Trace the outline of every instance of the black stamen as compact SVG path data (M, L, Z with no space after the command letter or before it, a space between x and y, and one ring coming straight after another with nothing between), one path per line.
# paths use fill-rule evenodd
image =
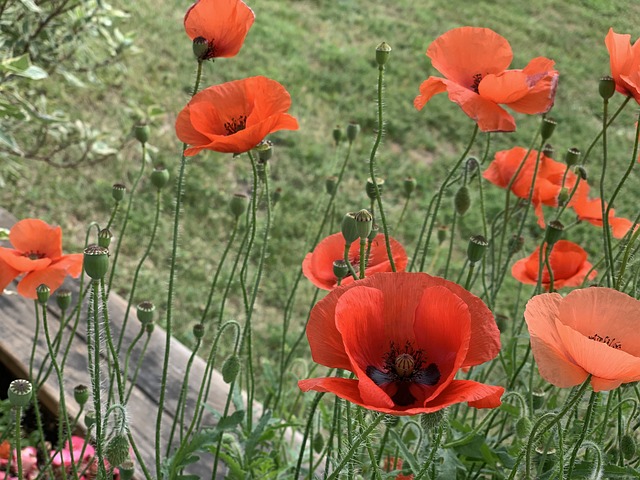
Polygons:
M246 128L246 123L247 117L244 115L240 115L237 120L234 116L230 122L225 122L224 127L227 132L227 135L231 135L236 133Z
M470 88L472 90L476 93L478 93L479 89L479 85L482 79L482 74L478 73L473 76L473 83Z

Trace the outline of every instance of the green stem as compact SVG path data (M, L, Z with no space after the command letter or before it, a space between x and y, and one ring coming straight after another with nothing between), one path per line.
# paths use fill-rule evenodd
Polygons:
M301 443L296 466L294 477L297 480L299 477L306 445L313 422L314 416L319 403L325 393L321 392L322 393L317 393L311 405L310 411L307 415L307 421L306 426Z
M21 450L21 430L22 410L23 409L19 406L14 407L15 413L15 438L16 454L18 470L18 479L23 479L23 468Z
M586 437L589 430L594 410L598 396L598 392L592 392L590 398L589 403L584 420L583 428L581 433L574 446L570 459L567 476L566 478L573 478L572 475L575 462L577 455L580 448Z
M599 187L601 203L602 225L605 261L607 285L613 285L614 265L612 250L611 234L609 226L609 220L607 216L608 210L606 206L605 195L605 189L604 185L607 166L607 125L608 103L608 99L603 99L603 117L602 140L603 151L602 154L602 167Z
M359 270L359 276L360 280L365 278L366 264L365 259L366 261L366 238L360 238L360 247Z

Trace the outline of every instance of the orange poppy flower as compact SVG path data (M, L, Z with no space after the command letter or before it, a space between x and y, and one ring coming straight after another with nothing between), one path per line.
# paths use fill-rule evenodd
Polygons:
M621 383L640 381L640 331L637 324L637 315L640 310L640 301L614 289L601 287L573 290L564 298L556 293L541 294L528 301L524 314L531 338L531 348L541 376L553 385L563 388L579 385L591 374L591 384L595 392L617 388Z
M543 229L546 225L541 205L545 205L554 207L558 206L558 196L562 188L563 177L567 168L565 164L554 160L541 153L538 169L533 189L532 203L535 209L539 224ZM528 150L519 146L514 148L497 152L494 159L484 173L483 177L493 184L506 189ZM511 188L512 193L520 198L528 199L532 183L538 151L532 149ZM579 198L587 197L588 189L587 182L581 182L569 205L573 205ZM578 176L570 170L567 174L564 183L564 187L570 190L574 187Z
M403 464L403 459L395 457L389 456L385 458L384 465L384 472L390 472L398 470L402 470ZM401 473L395 477L395 480L414 480L414 474L405 475Z
M516 127L513 117L498 104L503 104L517 112L528 114L547 113L553 106L559 73L553 69L554 62L544 57L538 57L530 61L524 69L514 70L506 70L513 58L512 50L507 40L488 28L460 27L449 31L437 38L429 47L426 54L432 61L432 65L446 78L430 77L420 85L420 94L414 99L414 106L420 111L434 95L447 91L450 100L458 104L466 114L476 122L482 131L514 131Z
M552 249L549 260L554 276L554 289L565 287L576 287L581 285L587 275L589 280L593 279L597 274L596 270L589 272L593 265L587 261L587 252L578 245L567 240L559 240ZM539 272L540 246L528 257L517 261L512 268L512 276L524 284L537 284ZM547 267L543 264L542 284L547 291L550 284L550 276Z
M477 365L494 358L500 349L500 335L491 312L481 300L455 283L423 273L379 273L333 290L312 308L306 331L314 361L328 367L347 370L354 373L356 378L314 378L299 381L298 385L304 391L332 392L342 398L369 409L393 415L410 415L435 412L456 403L465 402L475 408L493 408L499 406L503 388L466 380L454 380L455 375L461 368Z
M631 36L628 34L616 34L611 27L604 41L610 54L610 63L611 75L615 82L617 91L628 96L633 96L636 101L640 104L640 41L636 41L632 46L630 42Z
M343 259L345 242L342 233L336 233L327 237L320 242L313 251L307 254L302 265L303 273L316 287L326 290L331 290L337 286L337 279L333 271L333 264L335 260ZM391 272L391 265L388 258L385 241L384 234L378 234L371 244L371 248L365 272L366 276L379 272ZM390 237L391 250L397 271L404 271L408 262L408 258L404 248L398 241ZM352 265L357 272L359 268L359 259L360 247L359 242L353 242L350 247L349 255ZM349 275L342 279L341 285L347 285L354 281L353 276Z
M290 95L282 85L275 81L262 76L257 76L210 87L196 94L178 116L176 123L176 131L178 139L193 146L185 150L185 155L192 156L204 149L227 153L243 153L255 147L270 133L280 130L298 130L298 124L295 118L286 113L291 104Z
M590 223L599 227L603 226L601 199L597 198L591 200L584 196L573 202L572 206L579 219ZM625 236L633 224L631 220L620 217L615 217L615 209L612 208L609 212L608 222L612 230L612 233L615 238L621 238Z
M24 297L37 299L36 288L42 284L46 284L52 292L61 286L67 274L77 278L82 271L83 254L62 255L62 231L60 227L54 227L38 219L25 219L18 222L10 229L9 240L15 248L6 248L0 247L0 262L6 263L17 274L9 279L3 268L0 277L0 291L4 289L16 275L24 274L17 287L18 293Z
M205 54L201 56L203 60L220 57L234 57L242 47L246 36L255 19L253 11L242 0L199 0L190 7L184 16L184 25L187 35L193 40L202 39L206 40L208 48Z

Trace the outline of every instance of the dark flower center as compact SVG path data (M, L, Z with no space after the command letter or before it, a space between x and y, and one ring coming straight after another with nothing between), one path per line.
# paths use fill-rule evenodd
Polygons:
M394 383L397 388L396 393L391 397L395 404L402 406L408 406L415 402L416 398L410 391L411 383L430 386L437 384L441 375L439 370L435 363L427 364L423 349L415 349L408 341L401 350L392 341L389 350L384 357L384 366L382 370L371 365L366 368L367 376L378 386Z
M27 257L32 260L37 260L43 258L45 258L46 255L42 253L38 252L31 251L23 254L23 256Z
M595 334L588 337L588 338L597 342L604 343L610 347L616 349L621 349L622 347L621 342L614 337L609 337L608 335L604 337L600 336L598 333L593 333Z
M479 89L479 85L482 79L482 74L478 73L473 76L473 83L470 87L470 89L474 91L476 93L478 93Z
M246 122L247 118L246 115L240 115L237 119L234 117L231 118L231 121L224 123L224 127L227 132L227 135L231 135L236 133L246 128Z

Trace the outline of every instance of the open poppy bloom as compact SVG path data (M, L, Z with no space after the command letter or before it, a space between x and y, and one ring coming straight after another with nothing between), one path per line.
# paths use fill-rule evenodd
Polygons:
M592 287L573 291L564 298L555 292L536 296L529 300L524 313L531 339L531 348L541 376L553 385L563 388L571 387L583 383L588 375L592 374L591 383L594 391L611 390L622 384L640 380L640 331L638 327L638 313L640 309L640 301L614 289L602 287Z
M587 261L587 252L578 245L567 240L558 240L552 249L549 260L554 277L554 289L565 287L576 287L581 285L587 275L589 280L595 278L597 271L591 271L592 264ZM539 273L540 246L528 257L517 261L512 268L512 275L519 281L525 284L537 284ZM542 284L547 291L550 285L550 277L548 269L543 263ZM548 245L545 244L545 252Z
M564 187L570 191L578 180L577 175L570 170L566 172L567 168L565 164L554 160L541 152L538 169L533 187L532 203L535 209L539 224L542 228L546 226L542 209L542 205L558 207L558 197L563 185L563 178L566 173L564 180ZM527 149L518 146L514 148L497 152L494 159L484 173L483 177L493 184L506 189L526 154ZM511 187L512 193L520 198L527 199L531 189L538 151L531 150ZM569 205L573 205L579 199L587 196L589 187L585 182L581 182Z
M631 36L628 34L616 34L611 27L605 39L605 43L609 52L611 75L615 82L617 91L628 96L633 96L636 101L640 104L640 42L636 41L632 46L630 42Z
M54 227L38 219L25 219L18 222L10 229L9 240L15 248L6 248L0 247L0 263L5 263L10 269L0 268L0 293L18 274L24 274L17 287L18 293L26 298L37 299L36 288L42 284L46 284L52 292L61 286L67 274L77 278L82 271L83 254L62 255L62 231L60 227Z
M312 308L306 331L314 361L328 367L347 370L354 373L356 378L314 378L299 381L298 385L304 391L332 392L342 398L366 408L393 415L410 415L435 412L456 403L465 402L475 408L493 408L499 406L503 388L454 378L459 369L480 364L495 357L500 349L500 335L492 314L480 299L453 282L423 273L379 273L333 290Z
M553 69L554 61L543 57L538 57L530 61L524 69L506 70L513 58L512 50L507 40L490 29L473 27L460 27L449 31L439 37L429 46L426 54L431 60L433 66L446 78L430 77L420 85L420 94L414 100L414 107L420 111L433 96L446 91L450 100L458 104L466 114L476 122L482 131L514 131L516 127L513 117L498 104L503 104L520 113L531 114L547 113L553 106L558 79L558 72Z
M572 206L579 219L590 223L599 227L603 226L601 198L589 199L585 196L580 198L573 202ZM620 217L615 217L615 209L609 210L608 222L612 230L612 233L615 238L621 238L625 236L633 224L631 220Z
M297 119L286 113L291 105L290 95L280 83L262 76L248 78L229 82L207 88L196 94L178 116L176 123L176 134L181 141L193 146L185 150L185 155L192 156L204 149L227 153L243 153L255 147L270 133L280 130L298 130Z
M345 242L342 233L335 233L322 240L313 251L307 254L302 265L303 273L316 287L326 290L331 290L337 286L337 279L333 270L334 261L343 259ZM379 233L371 243L371 250L366 266L365 275L368 276L378 272L392 272L391 265L388 258L384 235ZM390 237L390 244L396 271L404 271L408 262L408 258L404 248L398 241ZM359 242L353 242L350 247L349 256L353 268L358 272L360 263L360 247ZM350 274L342 279L341 285L346 285L355 281Z
M198 0L187 11L184 18L184 25L187 35L193 40L206 41L208 49L200 58L203 60L220 57L234 57L242 47L246 36L255 19L253 11L242 0Z
M79 465L87 462L91 460L95 454L95 449L89 442L85 447L85 440L81 437L72 435L70 447L68 440L65 444L63 449L59 453L51 452L52 464L55 467L68 467L72 465L71 453L73 453L73 461Z

